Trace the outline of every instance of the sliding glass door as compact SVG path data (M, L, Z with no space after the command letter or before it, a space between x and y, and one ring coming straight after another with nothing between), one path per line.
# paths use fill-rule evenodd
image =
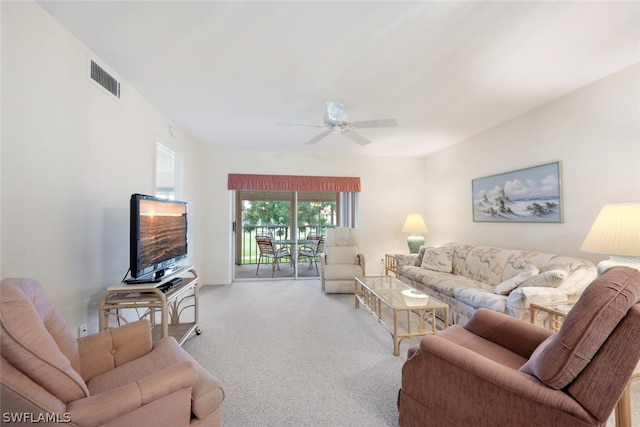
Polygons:
M235 279L299 278L304 277L317 278L319 273L317 265L318 257L327 228L335 227L337 218L338 193L311 192L266 191L237 190L236 196L235 241ZM271 248L264 242L269 240Z

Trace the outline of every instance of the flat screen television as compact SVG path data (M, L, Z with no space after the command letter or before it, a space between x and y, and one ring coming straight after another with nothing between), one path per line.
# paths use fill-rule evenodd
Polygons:
M130 204L130 273L132 278L136 279L127 282L156 281L164 275L166 270L171 268L179 261L187 257L188 253L187 214L187 202L164 199L135 193L131 195Z

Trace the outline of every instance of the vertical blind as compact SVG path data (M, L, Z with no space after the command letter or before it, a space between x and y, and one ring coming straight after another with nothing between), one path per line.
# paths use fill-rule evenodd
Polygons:
M353 192L347 193L344 192L339 194L338 207L338 214L339 212L338 223L340 226L352 228L358 228L359 224L358 217L359 219L358 204L358 193Z

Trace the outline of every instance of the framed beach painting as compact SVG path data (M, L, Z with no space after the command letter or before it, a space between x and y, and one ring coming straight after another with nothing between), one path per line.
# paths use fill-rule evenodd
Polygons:
M473 218L474 222L525 222L558 223L563 222L561 179L561 166L560 161L476 179L472 179Z

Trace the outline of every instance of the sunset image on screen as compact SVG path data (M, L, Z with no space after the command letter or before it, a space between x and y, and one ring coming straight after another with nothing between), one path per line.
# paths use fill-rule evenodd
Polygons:
M155 264L182 255L186 252L186 205L160 202L149 200L140 200L140 249L139 258L142 265Z

